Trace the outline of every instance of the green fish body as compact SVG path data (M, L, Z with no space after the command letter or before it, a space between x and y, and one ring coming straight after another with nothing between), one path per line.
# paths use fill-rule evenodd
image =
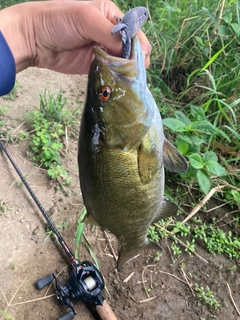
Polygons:
M150 241L147 237L149 226L160 219L176 214L177 206L164 197L164 166L175 172L185 172L188 166L184 157L164 137L161 117L152 95L147 86L143 55L139 41L136 36L133 40L132 58L129 60L110 56L99 48L94 48L95 59L93 60L89 74L87 96L82 118L80 130L78 162L79 166L80 183L83 197L87 212L86 222L92 223L110 231L116 236L120 243L120 248L118 258L118 269L120 270L123 264L144 249L161 249L158 244Z

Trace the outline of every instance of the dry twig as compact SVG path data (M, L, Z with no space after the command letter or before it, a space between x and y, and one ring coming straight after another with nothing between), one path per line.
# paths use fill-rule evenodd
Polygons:
M110 240L106 231L104 229L104 234L108 243L109 247L110 247L110 251L111 251L116 262L117 262L118 257L117 256L113 248Z
M231 300L239 316L240 316L240 312L234 300L232 295L230 286L229 286L228 282L226 282L229 292Z
M163 291L160 292L160 293L155 296L147 298L148 299L144 299L137 302L139 303L145 303L151 301L155 299L163 293Z
M8 301L6 297L1 288L0 289L3 295L5 300L6 300L7 306L4 311L6 313L9 308L10 307L13 300L19 291L21 287L22 287L25 282L27 278L27 276L22 282L21 284L13 295L9 302ZM5 315L3 315L0 320L3 320L3 316Z
M156 265L148 265L144 267L142 274L142 281L145 292L147 296L147 298L150 298L146 287L145 284L146 281L144 279L144 274L147 268L154 267L156 267Z
M188 283L174 275L170 273L164 271L158 270L158 272L169 275L173 277L179 281L183 283L188 285Z
M192 284L190 280L189 282L189 279L186 274L183 268L180 268L181 272L185 279L187 283L189 288L190 288L191 291L193 296L195 296L195 294L192 288Z
M47 299L51 297L56 296L56 294L50 294L52 295L45 296L38 298L30 300L20 302L8 305L10 306L8 307L15 306L25 304L33 302L37 302L38 301Z
M182 224L184 224L198 212L205 204L213 195L215 192L219 192L227 185L220 185L222 186L218 186L210 190L209 192L197 206L195 206L188 216L182 221Z
M123 283L126 283L133 277L134 273L133 271L128 277L123 280Z

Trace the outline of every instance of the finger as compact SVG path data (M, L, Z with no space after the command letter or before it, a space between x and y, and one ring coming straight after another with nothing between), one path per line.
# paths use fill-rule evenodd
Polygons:
M152 48L151 45L146 36L142 31L139 31L137 34L138 37L140 42L145 59L145 67L148 68L150 64L150 56Z
M122 45L121 38L120 34L111 35L111 31L113 27L115 19L114 16L119 16L119 15L123 16L123 14L116 6L116 11L111 9L105 8L103 3L100 4L103 7L97 8L93 5L92 10L88 10L85 14L86 14L86 21L93 21L96 23L87 24L84 30L88 39L100 44L106 48L110 55L121 56Z

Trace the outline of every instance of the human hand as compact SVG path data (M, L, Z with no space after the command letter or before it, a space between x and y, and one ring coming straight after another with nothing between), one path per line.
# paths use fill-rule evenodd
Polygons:
M13 6L0 11L0 28L12 51L16 62L17 72L18 72L30 66L35 66L69 74L81 74L88 73L93 56L92 49L93 45L98 45L107 49L110 54L117 56L121 56L122 43L119 34L111 35L113 24L116 24L115 16L122 17L123 13L116 7L114 3L108 0L79 1L67 0L57 1L29 2ZM149 67L150 59L151 46L143 32L139 31L138 34L145 58L145 66Z

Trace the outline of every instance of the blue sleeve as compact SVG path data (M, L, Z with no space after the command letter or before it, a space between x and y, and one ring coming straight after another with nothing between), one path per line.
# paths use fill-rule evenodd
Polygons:
M1 31L0 32L0 96L2 96L9 93L12 89L14 87L16 74L16 67L14 58L10 49Z

